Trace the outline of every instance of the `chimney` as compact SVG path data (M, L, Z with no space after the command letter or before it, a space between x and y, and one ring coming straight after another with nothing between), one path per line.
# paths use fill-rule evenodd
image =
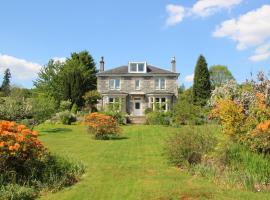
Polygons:
M103 72L104 70L104 57L102 55L100 62L100 67L99 72Z
M175 73L176 73L176 61L175 57L176 56L172 57L171 64L171 71Z

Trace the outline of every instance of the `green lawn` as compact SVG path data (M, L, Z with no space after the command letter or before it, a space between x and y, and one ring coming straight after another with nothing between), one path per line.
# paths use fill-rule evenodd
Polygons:
M204 178L196 177L190 175L168 164L163 154L163 150L164 140L168 134L181 130L180 129L157 126L125 126L123 133L124 138L118 140L102 141L93 140L86 132L85 126L66 126L62 125L52 126L44 125L39 128L41 132L40 138L52 152L62 155L67 155L73 159L83 162L87 167L87 173L83 176L81 181L75 185L53 194L46 194L41 199L59 200L63 199L78 200L134 200L148 200L155 199L159 200L182 199L270 199L270 194L235 190L217 186Z

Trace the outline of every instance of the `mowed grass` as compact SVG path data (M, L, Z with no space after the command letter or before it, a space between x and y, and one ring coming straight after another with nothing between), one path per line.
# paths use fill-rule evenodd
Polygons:
M255 193L248 191L241 191L218 186L204 178L191 176L184 171L170 165L163 154L164 141L168 134L172 134L178 131L183 131L184 128L176 128L157 126L148 126L144 125L136 126L124 126L122 135L123 139L102 141L92 139L83 126L43 125L39 127L41 134L40 138L51 151L60 155L68 156L73 160L81 161L87 166L87 171L80 182L73 186L53 194L44 194L41 199L59 200L63 199L78 200L164 200L183 199L183 200L194 199L270 199L270 194L266 193Z

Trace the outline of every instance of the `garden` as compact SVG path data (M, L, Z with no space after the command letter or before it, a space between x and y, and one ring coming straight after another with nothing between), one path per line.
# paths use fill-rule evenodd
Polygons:
M205 58L201 55L197 61L193 86L188 89L180 86L178 99L170 111L164 113L163 104L156 104L153 108L145 111L147 125L127 125L125 119L126 113L121 112L121 104L117 102L102 110L97 110L96 105L101 96L96 90L95 67L93 59L88 52L72 53L65 63L50 61L40 72L34 90L10 86L10 73L7 69L1 89L0 100L0 185L1 199L11 200L36 199L191 199L270 199L270 81L263 72L258 73L257 78L238 84L225 66L213 66L208 69Z

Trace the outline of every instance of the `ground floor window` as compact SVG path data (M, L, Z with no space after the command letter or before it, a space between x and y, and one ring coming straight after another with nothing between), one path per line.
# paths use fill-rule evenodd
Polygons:
M164 111L168 111L168 101L166 97L149 97L149 108L153 109L151 110L159 109Z
M109 97L108 99L109 109L120 110L121 108L121 98L117 97Z

